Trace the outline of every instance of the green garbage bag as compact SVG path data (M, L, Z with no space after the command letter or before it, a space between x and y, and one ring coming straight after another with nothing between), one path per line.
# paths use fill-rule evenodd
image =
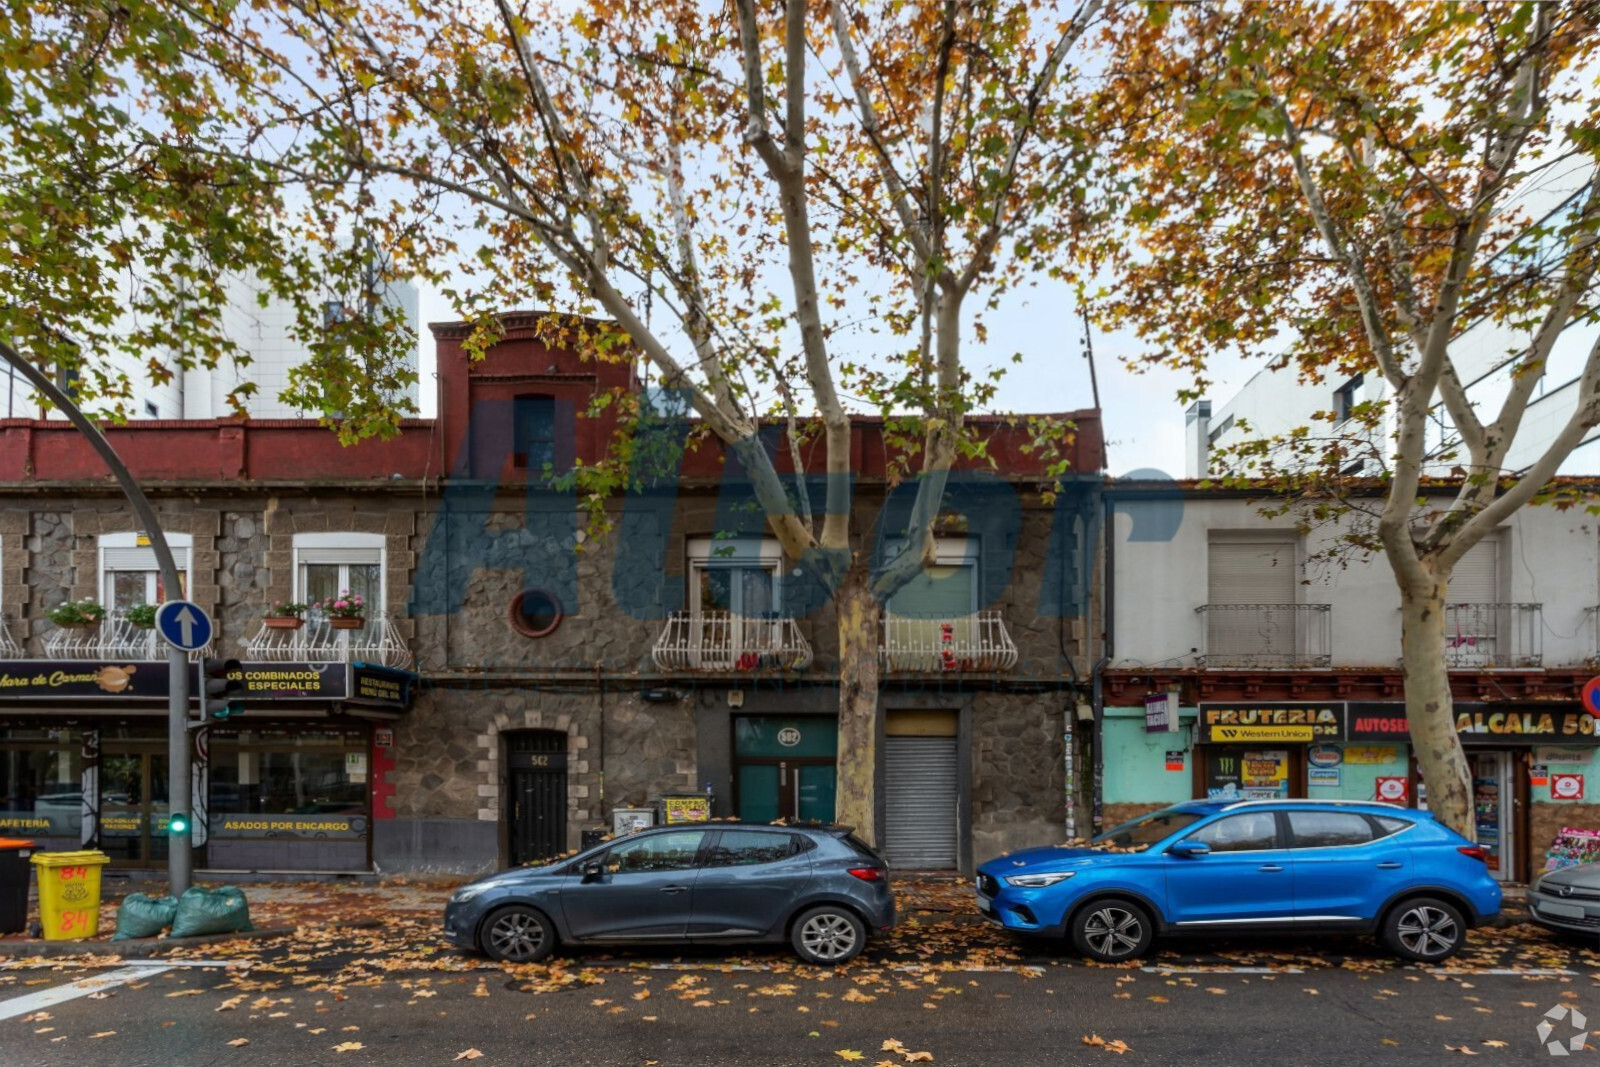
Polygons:
M214 890L196 886L189 889L178 900L170 936L175 938L248 931L254 929L249 919L247 903L243 893L236 887L220 887Z
M134 893L125 898L118 909L116 932L112 940L117 941L158 936L164 929L173 924L179 901L171 895L153 898L141 893Z

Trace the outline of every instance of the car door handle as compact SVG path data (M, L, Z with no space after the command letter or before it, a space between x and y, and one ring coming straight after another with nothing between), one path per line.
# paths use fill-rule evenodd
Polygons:
M664 887L659 891L669 894L674 894L686 891L689 887L678 885Z
M1403 869L1403 863L1396 861L1381 862L1376 865L1378 869L1388 870Z
M1260 866L1257 870L1264 872L1280 872L1284 870L1283 865L1270 864Z

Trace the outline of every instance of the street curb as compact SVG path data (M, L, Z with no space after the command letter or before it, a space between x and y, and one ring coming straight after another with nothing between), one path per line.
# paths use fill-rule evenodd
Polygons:
M249 931L181 938L143 938L120 941L96 941L54 942L46 941L0 942L0 959L39 958L64 958L88 956L114 956L129 959L154 958L167 950L237 941L263 940L296 934L302 927L286 926L256 929ZM384 925L378 920L360 920L341 924L339 929L372 929Z

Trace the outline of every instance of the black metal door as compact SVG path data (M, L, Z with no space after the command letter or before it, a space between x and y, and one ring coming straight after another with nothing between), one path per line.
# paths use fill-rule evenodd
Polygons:
M511 863L516 865L557 856L567 850L567 735L556 731L527 731L507 735L507 755L510 785L509 804L509 847Z

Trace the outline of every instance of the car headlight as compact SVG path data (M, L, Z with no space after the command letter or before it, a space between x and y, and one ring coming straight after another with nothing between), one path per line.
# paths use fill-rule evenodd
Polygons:
M1026 874L1009 876L1004 879L1010 886L1022 888L1042 888L1054 885L1073 877L1076 872L1058 872L1054 873Z
M456 904L463 904L470 901L491 888L491 884L473 884L461 888L454 892L450 898L450 902Z

